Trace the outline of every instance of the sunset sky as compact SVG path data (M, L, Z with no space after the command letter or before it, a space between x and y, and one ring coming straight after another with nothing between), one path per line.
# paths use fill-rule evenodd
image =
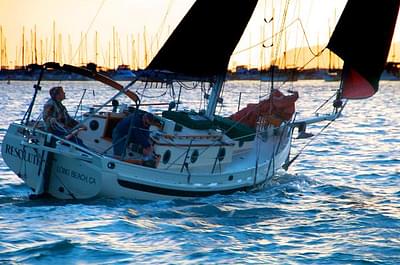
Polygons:
M194 0L34 0L0 0L0 25L2 29L2 50L7 49L7 61L10 66L19 65L22 61L22 33L24 27L25 45L25 61L31 62L33 57L35 24L36 26L36 49L38 54L42 50L42 55L37 55L38 60L52 60L55 52L57 59L65 63L77 64L88 61L97 61L98 65L110 66L121 64L126 64L143 67L145 63L145 46L147 53L147 62L151 59L192 4ZM286 45L288 49L307 45L298 18L304 27L307 38L311 45L323 47L327 43L329 34L333 29L346 2L345 0L290 0L291 5L286 20L288 26ZM273 43L269 38L272 34L278 32L281 25L279 18L283 12L283 1L260 0L255 14L250 22L249 26L235 52L231 60L231 65L246 64L257 66L263 61L269 62L271 55L280 56L284 48L285 41L282 37L279 50L273 50L269 48L262 48L260 41L266 38L265 47ZM268 20L272 17L273 9L275 18L273 23L263 23L264 17ZM399 26L397 26L394 38L396 42L400 40ZM53 45L53 24L55 28L55 45ZM275 38L274 47L278 46L279 40Z

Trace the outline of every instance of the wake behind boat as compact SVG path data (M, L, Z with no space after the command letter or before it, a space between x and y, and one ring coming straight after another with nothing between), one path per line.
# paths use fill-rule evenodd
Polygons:
M307 124L325 121L332 121L339 117L348 99L369 97L377 91L379 78L384 67L392 37L400 1L390 0L383 3L374 0L367 3L349 0L328 46L344 60L341 86L334 95L332 112L301 120L295 119L293 99L290 107L279 104L281 95L274 98L274 89L257 104L249 105L231 117L216 115L216 107L223 102L222 95L229 60L257 4L257 0L223 1L197 0L146 69L136 73L131 82L124 86L97 72L95 67L81 68L65 64L49 63L39 66L40 76L36 84L32 101L21 122L11 124L2 144L2 156L7 164L37 195L48 194L61 199L85 199L99 196L132 198L148 200L190 198L252 190L261 187L279 169L288 167L296 157L291 159L290 154L294 129L298 128L300 138L311 137L306 131ZM82 143L58 136L47 130L46 125L40 118L31 119L37 95L41 90L41 82L47 71L54 69L85 76L119 91L113 97L82 115L80 125L89 129L76 131L77 126L68 133L78 136ZM149 129L154 151L152 159L145 158L141 147L124 140L123 154L116 156L112 137L114 128L127 116L145 114L138 91L144 91L154 86L164 86L175 97L164 111L154 111L154 121ZM185 89L199 89L207 100L203 108L197 111L180 109L180 98ZM126 95L131 101L131 106L118 103L117 98ZM353 16L366 17L354 23ZM371 26L371 15L378 19L373 20L377 25ZM364 58L365 50L368 50L369 59ZM348 38L349 30L355 38ZM205 38L213 41L197 41Z

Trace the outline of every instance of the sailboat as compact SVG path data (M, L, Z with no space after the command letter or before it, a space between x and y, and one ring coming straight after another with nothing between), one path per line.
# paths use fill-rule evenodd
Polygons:
M96 197L121 197L144 200L185 199L260 189L280 169L286 169L297 157L291 157L292 138L297 129L299 137L312 137L305 129L312 123L333 121L339 118L348 99L360 99L372 96L378 89L379 79L386 61L399 8L400 0L372 1L349 0L327 47L344 60L344 65L341 83L335 95L331 112L297 120L296 115L290 115L284 119L275 117L273 108L262 111L263 104L273 105L273 97L240 110L246 114L238 119L217 115L216 108L222 102L222 93L230 57L242 35L257 4L257 0L197 0L176 28L146 69L137 72L131 82L124 86L97 72L94 67L82 68L65 64L49 63L40 66L40 77L35 85L32 101L21 121L12 123L9 127L2 143L2 155L5 162L32 190L35 195L47 194L60 199L88 199ZM115 95L99 106L95 106L82 115L81 121L89 130L77 132L84 145L54 135L46 130L42 120L32 118L33 108L47 70L55 69L85 76L117 90ZM124 117L144 112L138 90L154 86L163 86L169 88L187 88L204 90L207 101L204 110L196 111L179 108L180 103L179 96L186 89L179 89L177 100L169 103L167 109L159 113L153 113L157 122L150 127L150 136L158 159L148 165L138 149L126 140L122 157L113 154L112 131ZM124 94L131 100L132 105L118 104L116 98ZM251 117L253 124L242 122Z

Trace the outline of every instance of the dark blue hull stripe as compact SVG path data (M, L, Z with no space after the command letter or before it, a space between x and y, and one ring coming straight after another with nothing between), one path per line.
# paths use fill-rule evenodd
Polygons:
M214 191L192 191L182 190L170 189L141 184L129 181L118 179L118 183L123 187L144 192L152 193L171 196L182 197L205 197L217 194L225 195L234 193L240 191L248 191L251 187L242 187L234 189Z

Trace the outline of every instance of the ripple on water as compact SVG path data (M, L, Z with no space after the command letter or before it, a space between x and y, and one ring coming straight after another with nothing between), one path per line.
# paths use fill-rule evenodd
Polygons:
M28 200L29 190L15 174L0 159L0 263L11 264L212 264L400 264L400 162L398 149L400 121L397 112L399 101L393 99L399 83L383 83L379 92L371 100L350 102L341 117L310 143L308 147L291 166L288 173L280 172L266 183L264 188L254 192L240 192L227 196L219 195L185 201L181 200L172 201L144 202L134 200L101 198L87 201ZM0 90L0 97L17 103L0 105L0 141L4 136L9 122L18 118L27 107L33 88L20 81L15 87ZM298 82L299 93L307 102L299 102L298 109L304 108L305 113L311 113L318 104L313 92L329 96L335 84L320 82ZM233 93L237 87L245 84L258 89L260 82L234 82L227 84L227 99L238 100ZM294 141L293 157L310 139ZM78 87L92 83L69 82L65 87L70 87L75 92L79 92ZM97 97L108 97L112 92L97 89ZM235 110L234 105L227 104L228 108L222 113L229 113ZM317 133L323 125L309 127L311 132ZM249 93L248 102L257 100L257 95ZM44 102L47 92L38 96L38 102ZM43 83L45 91L54 83ZM70 103L76 106L78 102L71 99Z

